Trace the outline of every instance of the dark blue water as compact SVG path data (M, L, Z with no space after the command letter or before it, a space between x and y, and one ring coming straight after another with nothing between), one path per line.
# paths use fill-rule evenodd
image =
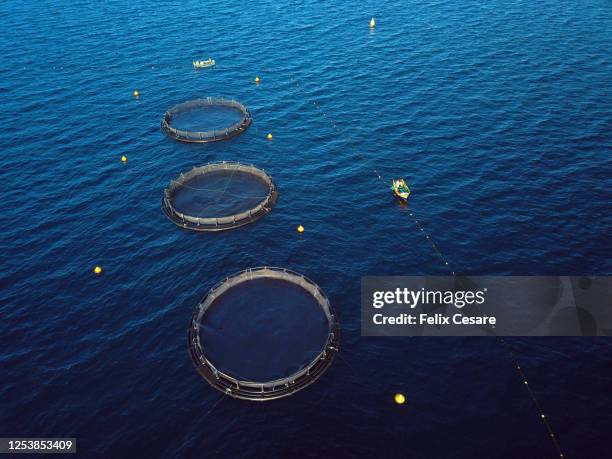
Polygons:
M171 124L175 129L199 132L206 132L214 130L222 130L230 127L242 120L243 116L241 111L231 107L219 106L213 107L200 107L191 110L185 111L173 116Z
M0 182L3 186L0 291L0 436L77 436L82 457L321 457L325 456L436 457L558 457L505 349L490 339L364 339L359 332L359 281L366 274L445 274L445 269L413 222L376 177L406 176L412 188L411 207L456 271L465 274L609 274L612 270L612 59L612 6L608 0L579 1L471 0L293 2L264 0L256 2L103 2L5 1L0 4L0 106L2 117ZM342 352L327 373L316 383L293 397L262 405L223 398L197 375L186 352L186 327L200 295L225 275L256 265L281 265L311 276L329 296L342 322ZM612 428L612 343L605 339L518 339L511 342L567 457L602 457L608 449L607 434ZM166 220L159 207L163 189L180 172L213 160L240 160L266 168L279 186L280 200L273 212L253 225L219 235L184 232ZM176 103L203 96L235 97L251 110L255 124L242 136L212 145L183 145L166 138L158 129L163 112ZM194 72L191 60L211 56L218 62L215 71ZM391 402L394 391L406 392L407 403L400 407ZM105 269L100 278L91 273L97 263ZM374 32L367 27L371 16L378 18ZM299 223L307 229L301 236L294 231Z
M233 170L211 172L193 177L175 191L172 200L173 207L180 212L194 217L209 218L216 218L232 216L255 208L264 201L269 194L270 186L257 176Z
M288 377L312 363L326 347L330 329L328 320L318 301L306 290L290 282L260 278L249 281L229 289L213 302L200 321L200 341L206 357L218 370L244 381L266 382Z

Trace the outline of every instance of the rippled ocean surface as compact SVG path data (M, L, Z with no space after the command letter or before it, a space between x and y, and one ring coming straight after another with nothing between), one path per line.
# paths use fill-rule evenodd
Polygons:
M408 215L376 177L407 176L412 189L411 208L458 274L610 274L612 270L612 4L608 1L455 0L334 2L267 0L252 2L190 1L153 2L135 1L65 2L4 0L0 5L0 110L2 117L0 179L5 193L0 214L0 436L74 436L82 457L345 457L559 457L504 348L493 339L360 338L360 276L446 274L445 268ZM328 293L342 323L342 351L321 380L292 397L262 405L225 398L199 378L186 353L186 328L195 303L221 277L257 265L287 266L312 278ZM612 425L612 342L608 339L516 339L511 342L567 457L602 457ZM218 160L240 160L266 169L279 185L279 202L272 213L251 226L218 234L196 234L178 229L159 210L163 190L172 178L195 165ZM178 102L206 96L236 97L252 111L254 123L244 135L212 145L184 145L163 136L158 125L165 110ZM218 62L215 70L195 72L190 62L211 56ZM408 402L400 407L391 402L394 391L404 391ZM99 278L91 273L96 263L105 269ZM378 19L375 30L367 28L371 15Z

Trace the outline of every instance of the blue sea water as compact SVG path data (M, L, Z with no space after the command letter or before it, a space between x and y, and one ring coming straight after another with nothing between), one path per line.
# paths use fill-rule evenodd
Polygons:
M360 338L359 292L361 275L446 274L446 269L411 219L376 177L407 176L413 192L410 206L453 268L461 274L609 274L612 270L612 4L608 1L455 0L334 2L266 0L256 2L142 1L59 2L6 0L0 4L0 106L2 117L0 177L3 188L0 247L0 436L77 436L79 457L348 457L559 457L505 350L492 339ZM186 353L186 329L193 308L207 289L226 275L257 265L281 265L309 275L329 295L342 323L342 351L320 381L292 397L261 405L223 397L199 378ZM600 457L606 454L612 422L612 344L609 339L515 339L510 342L567 457ZM278 184L280 200L274 211L253 225L221 234L197 234L177 229L160 211L161 195L171 179L192 166L219 160L242 160L266 169ZM251 110L254 122L246 133L229 141L204 146L180 144L165 137L158 128L163 112L176 103L204 96L235 97ZM214 70L195 72L191 59L210 57L218 62ZM394 406L392 394L404 391L408 403ZM105 269L99 278L91 273L96 263ZM375 30L367 28L371 15L378 19ZM300 223L307 229L301 236L294 231Z
M231 172L210 172L196 176L188 180L174 192L172 199L172 206L176 211L193 217L208 218L215 218L230 217L254 209L264 201L270 192L270 184L253 175L232 170Z
M228 107L215 106L208 109L202 107L192 110L185 111L173 117L171 123L172 127L181 130L185 130L198 132L216 130L221 130L240 122L243 118L242 113L238 110Z

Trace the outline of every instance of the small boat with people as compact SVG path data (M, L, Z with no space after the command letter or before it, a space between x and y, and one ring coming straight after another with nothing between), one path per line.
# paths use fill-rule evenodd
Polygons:
M214 59L210 58L206 59L208 60L194 60L192 63L194 68L196 69L200 69L207 68L215 66L216 62Z
M391 189L394 195L403 203L407 203L409 197L411 192L408 186L403 178L392 179Z

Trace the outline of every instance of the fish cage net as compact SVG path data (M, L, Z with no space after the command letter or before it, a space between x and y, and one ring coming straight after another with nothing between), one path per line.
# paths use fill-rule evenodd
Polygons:
M271 400L290 395L308 386L318 379L331 364L339 346L339 326L334 312L327 297L315 283L302 275L286 269L270 267L249 269L227 278L213 287L198 305L192 317L188 331L188 347L190 356L198 372L213 387L235 398L259 401Z
M170 137L183 142L203 143L224 140L240 134L246 130L252 122L252 117L246 107L237 101L221 98L209 97L202 99L188 101L174 106L165 113L161 123L161 129Z
M219 231L236 228L253 222L270 212L278 200L278 192L272 179L266 172L251 165L223 161L197 167L173 180L165 191L162 200L162 209L167 217L178 226L195 231Z

